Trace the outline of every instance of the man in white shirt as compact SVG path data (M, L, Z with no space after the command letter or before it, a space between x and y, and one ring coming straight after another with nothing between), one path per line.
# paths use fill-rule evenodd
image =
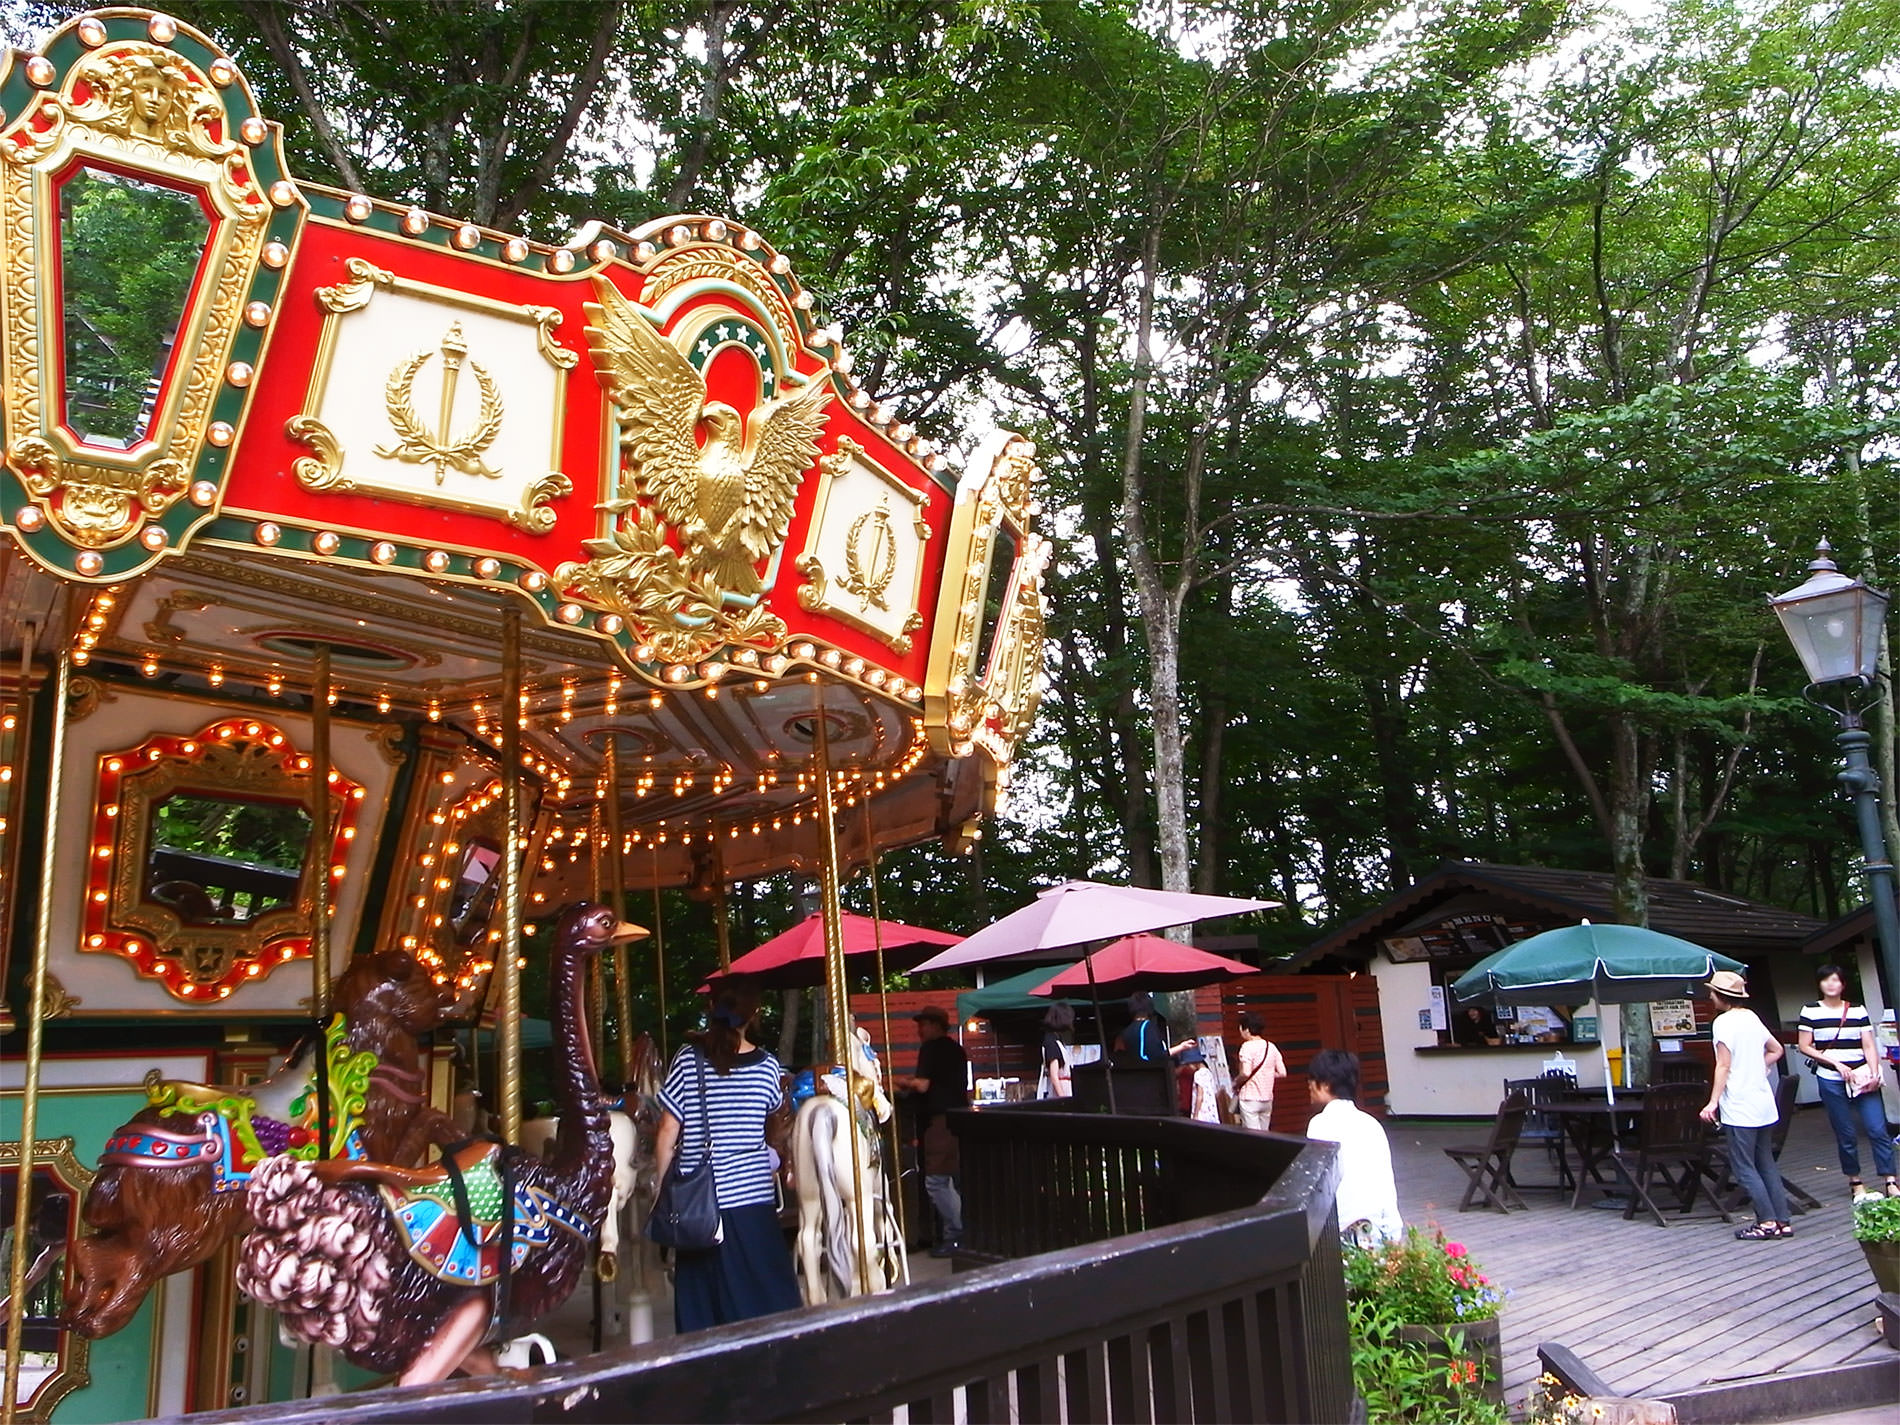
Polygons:
M1734 1233L1742 1240L1769 1240L1793 1236L1787 1197L1772 1150L1772 1130L1779 1117L1770 1071L1785 1051L1756 1014L1745 1006L1748 990L1742 974L1718 970L1706 984L1709 998L1720 1012L1711 1025L1716 1060L1711 1096L1699 1116L1712 1123L1719 1117L1729 1144L1730 1172L1747 1193L1759 1221Z
M1389 1144L1381 1123L1355 1105L1361 1071L1356 1055L1335 1048L1316 1052L1308 1068L1309 1100L1320 1108L1306 1130L1309 1140L1333 1142L1338 1148L1339 1177L1336 1198L1337 1222L1343 1236L1367 1243L1400 1238L1403 1232Z

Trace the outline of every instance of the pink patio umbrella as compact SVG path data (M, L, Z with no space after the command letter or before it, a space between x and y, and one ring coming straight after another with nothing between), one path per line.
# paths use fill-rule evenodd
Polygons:
M1040 892L1036 900L914 967L921 972L1014 958L1028 959L1052 951L1179 925L1277 907L1277 902L1117 886L1074 879Z
M1073 879L1040 892L1036 900L917 966L919 972L1014 958L1031 959L1052 951L1184 924L1276 907L1277 902L1117 886ZM1117 1111L1113 1076L1104 1054L1110 1111ZM1085 976L1090 973L1087 959L1080 968Z
M823 983L825 948L823 915L817 913L733 960L727 973L753 975L769 988L809 987ZM841 918L846 960L873 956L881 943L888 967L906 969L920 956L961 942L961 936L886 919L880 920L847 912Z

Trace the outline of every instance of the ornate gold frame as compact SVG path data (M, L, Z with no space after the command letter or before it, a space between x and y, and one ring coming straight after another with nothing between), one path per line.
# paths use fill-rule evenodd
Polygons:
M236 348L259 342L252 294L279 208L301 217L305 200L287 180L270 183L259 167L281 172L272 129L260 120L233 67L194 32L174 24L165 43L67 27L47 43L48 55L77 52L64 69L42 58L26 77L41 90L0 136L0 387L8 417L4 458L37 514L14 516L23 532L49 526L67 543L81 548L74 568L84 577L110 577L162 554L184 531L163 518L193 489L193 480L222 473L223 452L242 426L242 383L228 377ZM58 184L83 165L194 193L213 216L199 273L177 331L160 402L141 438L125 449L83 440L64 422L65 392L49 389L63 365ZM215 480L186 506L193 519L209 518L219 490ZM134 97L136 85L155 81L163 96L149 118ZM136 539L142 547L110 562L98 552L122 549ZM220 405L233 409L236 420L214 421Z
M962 758L981 746L1000 769L1010 761L1018 741L1032 723L1041 697L1045 600L1042 577L1052 549L1032 528L1033 492L1040 477L1032 442L1005 432L986 441L958 489L947 539L946 570L962 569L961 578L946 577L940 593L924 690L923 721L933 751ZM997 534L1004 529L1014 538L1016 554L990 646L978 648Z
M306 852L294 906L270 910L241 925L206 925L189 922L144 894L154 806L176 792L238 793L257 798L309 804L308 762L281 728L241 714L217 720L190 738L159 733L136 747L100 755L94 797L94 832L86 879L81 951L118 955L130 962L142 977L159 981L174 998L188 1004L217 1003L247 981L262 978L280 965L309 955L315 876L345 864L366 790L340 773L333 773L331 835L312 838L329 849L322 858Z
M313 491L350 491L358 484L344 469L346 454L334 433L317 416L331 376L340 323L348 315L365 310L379 289L535 324L540 352L554 370L555 396L552 409L549 472L529 484L520 506L503 511L499 501L474 501L446 494L421 493L379 483L373 487L376 495L431 507L448 507L498 519L530 534L547 534L557 521L549 502L573 493L572 481L561 469L567 374L578 362L578 354L554 341L552 333L565 318L557 307L519 305L400 277L361 258L349 258L344 265L350 280L316 290L316 299L326 312L303 412L287 422L287 433L314 453L293 463L298 484ZM419 368L422 359L412 356L395 367L387 394L388 413L399 434L405 431L404 406L407 398L396 379L408 368ZM483 385L485 421L499 428L503 400L475 366ZM455 453L479 458L479 448Z
M62 1327L58 1369L42 1383L29 1404L15 1408L13 1419L40 1425L50 1421L54 1409L67 1395L90 1385L88 1339ZM77 1159L75 1140L69 1136L35 1139L33 1151L33 1169L47 1169L73 1192L73 1236L80 1230L84 1196L94 1178L94 1173ZM19 1176L20 1146L16 1141L0 1142L0 1171L11 1170L17 1180Z
M900 656L910 653L914 633L923 627L924 619L919 607L925 583L926 564L921 547L907 604L911 612L895 637L832 596L833 573L825 569L816 549L828 515L833 489L855 459L878 477L897 497L910 503L916 533L925 546L933 532L924 514L928 492L912 487L867 454L861 445L849 437L841 437L834 452L822 458L805 551L795 560L794 569L809 581L796 591L802 609L818 612L866 633L890 647ZM860 512L846 541L855 563L859 559L860 531L868 529L866 522L878 518L880 506ZM864 573L848 569L846 578L863 587ZM845 593L856 593L853 583L836 581Z

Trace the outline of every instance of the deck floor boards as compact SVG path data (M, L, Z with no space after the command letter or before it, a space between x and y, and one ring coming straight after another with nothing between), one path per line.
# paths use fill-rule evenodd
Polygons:
M1502 1320L1507 1399L1518 1406L1538 1373L1537 1346L1547 1341L1567 1345L1620 1392L1656 1396L1765 1374L1837 1365L1881 1347L1875 1327L1874 1281L1851 1234L1851 1214L1825 1117L1818 1108L1799 1109L1783 1158L1783 1171L1823 1202L1823 1210L1795 1216L1796 1239L1784 1242L1737 1242L1733 1230L1753 1220L1745 1207L1726 1225L1700 1196L1691 1214L1661 1228L1645 1211L1628 1222L1618 1212L1570 1206L1554 1192L1527 1191L1525 1212L1456 1211L1466 1178L1441 1149L1475 1138L1471 1124L1389 1123L1402 1209L1408 1222L1435 1225L1467 1245L1491 1279L1511 1292ZM1523 1176L1539 1180L1548 1175L1541 1149L1519 1150Z

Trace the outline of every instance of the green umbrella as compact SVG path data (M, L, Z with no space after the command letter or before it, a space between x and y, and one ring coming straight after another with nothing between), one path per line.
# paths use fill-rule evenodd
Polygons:
M1461 1005L1578 1005L1591 1001L1619 1004L1685 997L1718 970L1745 972L1745 964L1684 940L1641 927L1586 922L1537 934L1491 955L1459 977L1451 987L1452 1000Z
M966 1021L994 1013L1012 1011L1046 1011L1055 999L1030 995L1030 990L1047 982L1054 972L1047 966L1041 966L1005 979L993 981L980 988L959 993L956 999L956 1008L959 1021ZM1062 1002L1075 1006L1086 1004L1085 1000L1069 999Z

